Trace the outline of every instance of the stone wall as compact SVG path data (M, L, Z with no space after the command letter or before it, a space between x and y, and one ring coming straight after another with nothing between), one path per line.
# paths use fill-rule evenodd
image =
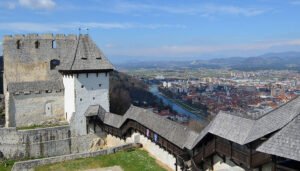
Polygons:
M9 82L24 82L37 81L54 80L60 77L59 73L55 70L50 70L50 60L55 59L63 60L63 58L69 55L74 55L74 47L77 41L77 35L58 35L46 34L42 35L32 34L25 35L5 36L3 41L4 59L4 75L9 77L4 78ZM38 42L40 46L36 47L36 42ZM18 47L18 41L20 46Z
M9 104L9 111L10 115L9 120L10 126L16 127L20 127L25 126L36 124L37 125L41 125L52 120L52 122L56 122L60 120L65 120L64 111L64 95L63 90L59 92L52 92L50 93L42 92L38 94L35 93L14 95L10 95Z
M235 163L231 161L229 157L226 157L225 161L223 161L223 159L217 155L214 155L213 158L213 171L222 171L226 170L235 171L245 171L245 169L241 167L236 165ZM262 166L261 171L271 171L272 169L272 164L266 164ZM211 171L211 169L209 168L204 169L207 171ZM259 169L253 169L253 171L259 171Z
M99 139L99 135L104 137L104 134L90 134L83 136L71 137L70 128L69 126L58 126L60 127L45 128L29 130L16 130L16 128L4 128L0 129L0 151L4 156L6 158L22 159L23 158L31 158L46 157L62 155L81 152L88 152L94 139Z
M22 170L23 171L30 170L38 166L49 164L57 163L65 161L77 159L82 158L93 157L101 155L105 155L114 153L125 149L129 149L136 148L137 146L137 144L129 143L130 144L125 144L111 148L106 149L94 152L81 153L68 155L61 156L48 158L42 159L31 160L27 161L17 162L15 163L12 169L12 171L18 171Z
M106 139L107 143L108 144L106 145L111 147L123 144L130 143L138 143L142 144L143 148L147 151L149 152L149 154L173 170L176 170L175 164L176 162L176 158L165 150L161 148L157 145L151 141L146 137L145 136L138 133L133 133L132 135L125 140L123 140L117 137L113 136L109 134ZM177 170L179 171L181 170L178 166Z
M94 105L101 105L109 113L109 74L103 73L87 73L85 74L77 74L79 76L73 75L74 79L75 91L75 111L73 115L70 123L71 127L72 135L83 135L87 134L87 120L85 114L89 106ZM71 99L65 99L65 101L69 101Z
M4 69L3 80L3 88L5 97L5 101L6 127L15 127L14 123L9 123L15 121L15 117L9 110L10 101L9 96L13 96L7 92L7 84L14 82L24 82L47 81L51 81L61 79L61 75L56 68L52 69L50 67L50 61L54 59L61 61L61 63L75 53L74 48L77 42L77 35L69 35L67 36L58 34L54 36L55 35L49 34L40 35L34 34L30 34L26 35L5 36L3 42ZM37 118L33 115L26 114L30 116L28 117ZM26 105L21 105L22 108Z

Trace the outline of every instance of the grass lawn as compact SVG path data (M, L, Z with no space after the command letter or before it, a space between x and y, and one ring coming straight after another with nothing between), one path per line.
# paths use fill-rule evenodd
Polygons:
M136 150L127 151L123 151L112 154L101 156L100 156L89 158L80 159L53 164L42 166L35 168L35 171L42 171L46 170L49 171L64 171L92 169L100 168L102 167L119 166L125 171L166 171L162 167L157 164L154 158L150 157L146 151L139 149L134 149Z
M11 169L15 161L9 160L7 161L0 161L0 171L11 171Z
M18 127L17 126L17 130L26 130L33 129L42 128L46 128L60 126L66 126L69 124L65 123L61 123L63 124L58 124L44 125L35 125L35 124L30 126Z

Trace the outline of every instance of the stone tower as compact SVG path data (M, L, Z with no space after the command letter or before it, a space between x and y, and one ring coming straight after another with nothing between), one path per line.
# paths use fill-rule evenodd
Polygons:
M34 124L38 125L44 122L55 119L73 121L77 125L84 126L85 121L80 117L90 105L101 105L105 110L109 111L108 90L109 71L114 68L105 57L101 51L89 37L88 35L65 35L59 34L55 35L49 34L40 35L34 34L25 35L5 36L3 41L4 59L4 86L6 122L6 127L17 127L26 126ZM80 135L87 131L85 126L82 131L77 131Z
M77 42L74 57L69 61L64 62L65 65L60 65L59 70L63 76L63 82L65 90L65 99L64 97L65 105L65 117L70 124L72 134L76 136L79 135L84 135L88 133L88 118L91 111L98 111L100 108L106 110L104 111L109 112L109 72L113 70L113 66L109 62L103 54L91 40L88 35L80 35Z
M54 119L63 119L64 114L63 97L63 89L64 89L61 76L56 67L62 60L70 57L70 54L74 54L74 48L76 44L77 36L75 35L59 35L45 34L41 35L35 34L30 34L24 35L5 36L3 41L4 69L4 73L3 77L4 83L5 106L6 120L6 127L17 127L26 126L34 124L40 124L43 122Z

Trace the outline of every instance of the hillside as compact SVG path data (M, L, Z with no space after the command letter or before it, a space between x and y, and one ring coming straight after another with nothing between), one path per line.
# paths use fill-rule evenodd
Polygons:
M126 63L117 66L122 69L138 69L142 68L149 69L187 69L210 68L229 68L239 70L264 70L269 69L280 70L287 69L292 70L296 70L300 71L300 52L284 52L280 53L271 53L253 57L236 57L222 58L218 58L207 60L182 61L150 61L146 62Z
M133 104L137 106L147 106L155 101L155 97L149 92L147 90L147 85L143 83L143 82L132 77L128 75L117 71L113 71L110 76L110 110L112 113L121 114L121 115L125 113L132 103Z

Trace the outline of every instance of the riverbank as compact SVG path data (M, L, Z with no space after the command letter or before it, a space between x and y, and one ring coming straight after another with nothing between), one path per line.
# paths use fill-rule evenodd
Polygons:
M161 92L159 93L166 98L167 98L178 105L190 112L193 113L200 115L202 115L200 116L207 120L206 117L207 115L202 113L204 112L200 110L202 109L198 109L193 107L178 99L175 99L170 97L166 95Z
M179 114L187 116L192 120L195 120L203 124L206 124L207 122L207 121L206 117L197 113L195 113L189 110L188 108L173 100L159 92L158 87L158 86L153 84L149 86L149 91L154 95L160 99L161 99L164 104L164 105L168 105L172 107L172 109L178 113Z

